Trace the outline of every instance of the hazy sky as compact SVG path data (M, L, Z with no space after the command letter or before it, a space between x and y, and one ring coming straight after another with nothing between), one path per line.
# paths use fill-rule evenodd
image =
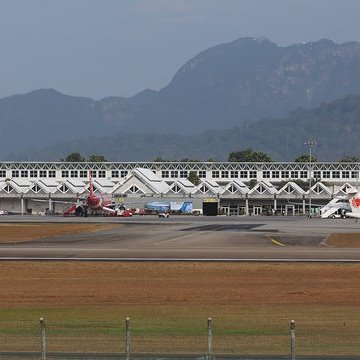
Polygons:
M53 88L66 94L98 99L109 96L120 96L129 97L146 88L158 90L167 84L181 65L201 51L215 45L247 36L253 37L264 36L282 46L300 42L315 41L322 38L328 38L337 42L360 41L360 0L0 0L0 65L0 98L41 88Z

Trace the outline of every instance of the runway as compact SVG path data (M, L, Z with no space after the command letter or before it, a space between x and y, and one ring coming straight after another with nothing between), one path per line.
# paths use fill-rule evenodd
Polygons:
M0 259L5 260L33 259L84 260L137 261L141 260L156 261L170 260L175 261L334 261L342 262L347 261L356 262L360 261L360 248L331 247L326 244L327 237L335 233L360 233L360 225L353 219L310 219L303 217L217 217L173 216L168 219L160 219L155 216L124 218L94 217L82 218L69 218L46 216L0 216L0 224L10 223L15 226L19 224L48 223L58 226L62 223L89 223L118 224L118 226L94 232L87 232L36 239L22 242L14 240L0 244Z

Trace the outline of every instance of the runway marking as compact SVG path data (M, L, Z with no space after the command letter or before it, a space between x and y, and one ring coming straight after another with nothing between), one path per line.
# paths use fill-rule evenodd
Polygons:
M171 242L182 239L186 239L187 238L192 237L197 233L190 233L186 235L181 235L175 236L169 239L160 240L155 242L154 244L157 246L157 245L166 243ZM209 231L205 231L201 233L204 234L209 233Z
M277 245L278 246L286 247L286 244L282 243L281 242L274 239L270 236L269 237L269 238L273 244Z

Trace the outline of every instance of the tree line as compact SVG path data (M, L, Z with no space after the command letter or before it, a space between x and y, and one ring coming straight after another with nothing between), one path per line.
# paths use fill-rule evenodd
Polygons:
M274 162L274 160L266 153L260 151L256 151L250 148L244 150L231 152L228 157L228 162ZM108 162L104 155L98 154L94 154L90 155L87 159L78 152L74 152L69 154L64 158L60 159L60 161L65 162ZM187 158L179 160L167 160L160 157L158 157L153 160L155 162L201 162L201 160ZM341 162L360 162L360 158L356 156L346 155L338 161ZM297 156L294 160L296 162L310 162L310 154L302 154ZM311 162L317 162L317 158L312 155L311 158ZM214 162L213 158L209 158L206 162Z

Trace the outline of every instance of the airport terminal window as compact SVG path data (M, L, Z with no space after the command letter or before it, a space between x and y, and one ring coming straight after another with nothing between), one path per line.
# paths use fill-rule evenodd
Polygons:
M280 172L278 171L272 171L272 178L280 178Z
M161 177L164 178L169 178L169 171L163 170L161 174Z
M139 190L140 189L136 186L134 185L130 187L129 192L133 193L137 193Z
M68 178L69 176L69 171L67 170L62 170L61 176L63 177L61 178Z
M263 178L270 178L270 171L263 171Z
M28 171L26 170L21 170L21 177L28 177Z
M98 177L101 178L105 178L106 176L106 171L104 170L99 170L98 173Z
M79 173L79 177L82 178L87 178L88 174L89 173L85 170L80 170Z
M202 170L198 172L198 177L201 178L206 178L206 171Z
M67 186L64 184L60 187L60 191L64 193L65 193L69 190Z
M172 170L170 174L171 174L171 178L178 178L178 171Z
M340 171L333 171L332 173L332 177L335 178L340 178Z
M118 178L119 176L119 171L117 170L112 170L111 173L111 177L114 178Z
M349 171L342 171L342 178L349 178L350 176L350 175Z
M213 171L212 172L212 178L219 178L219 171L215 170Z
M323 171L323 178L330 178L331 176L330 171Z
M126 170L121 170L120 175L121 178L123 178L127 176L128 175L128 171Z
M291 178L293 179L297 179L298 177L298 171L291 171Z
M238 178L238 171L232 170L230 173L230 177L233 178Z
M290 178L289 177L289 171L285 170L281 171L281 178L286 179Z
M73 178L77 178L78 176L78 171L76 170L71 170L70 176Z
M13 188L8 184L7 184L4 189L5 192L9 193L13 191Z
M316 179L320 179L321 177L321 171L314 171L313 173L313 177Z
M0 177L6 177L6 171L4 170L0 170Z
M19 170L12 170L12 177L14 178L19 177Z
M229 192L233 194L237 191L237 188L233 185L232 184L229 188Z
M181 170L180 173L180 178L187 178L188 174L188 172L184 170Z
M30 170L30 177L32 178L36 178L38 174L37 171L38 170Z
M35 184L32 188L32 191L36 193L37 193L42 189L38 186L40 185Z
M229 176L229 171L224 170L222 171L221 172L221 177L224 178L228 178Z
M176 193L180 192L181 189L180 188L178 185L174 185L172 188L172 190L175 194Z
M40 170L39 173L39 177L43 178L47 177L47 172L44 170Z
M239 173L240 173L240 178L247 178L248 176L248 171L241 170Z
M256 179L257 177L257 172L254 170L250 170L249 173L249 178L252 179Z
M308 176L308 171L301 170L300 173L300 178L302 179L306 179Z
M351 178L358 178L358 172L356 171L351 171Z

